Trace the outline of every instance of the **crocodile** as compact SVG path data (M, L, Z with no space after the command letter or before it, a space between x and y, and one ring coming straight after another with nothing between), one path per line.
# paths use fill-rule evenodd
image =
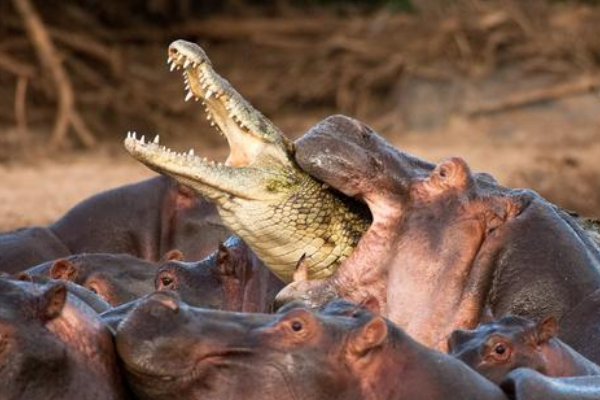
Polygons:
M240 236L269 268L286 283L291 281L298 261L304 256L309 280L329 277L350 254L371 223L370 214L366 208L352 199L336 193L304 172L296 163L294 157L294 144L270 121L258 111L235 90L229 82L216 73L205 52L196 44L178 39L169 46L167 62L171 70L182 70L187 93L185 100L202 100L210 124L229 142L230 154L224 164L202 158L191 149L188 153L179 153L161 145L159 136L147 141L144 135L138 139L136 132L128 133L124 146L132 156L157 172L170 176L215 204L225 225Z

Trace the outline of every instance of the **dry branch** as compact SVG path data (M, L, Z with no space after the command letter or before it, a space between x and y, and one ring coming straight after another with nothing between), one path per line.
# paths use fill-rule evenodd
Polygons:
M15 75L30 78L32 78L35 73L35 68L27 64L23 63L4 53L0 53L0 69L3 69Z
M51 139L51 146L61 146L65 141L69 126L73 127L75 132L83 144L88 147L95 145L95 139L78 113L75 107L75 97L72 85L61 63L47 30L37 12L29 0L13 0L16 9L22 18L27 32L42 64L51 75L58 92L59 102L56 120Z
M523 93L518 93L498 102L477 107L471 109L466 112L467 116L474 117L499 113L508 111L549 101L553 101L568 97L584 94L587 92L597 91L600 87L600 78L586 76L576 81L567 83L560 84L547 88L538 89Z
M24 76L20 76L17 81L16 91L15 96L15 115L17 130L21 138L22 144L26 144L29 140L26 107L26 98L28 82L28 78Z

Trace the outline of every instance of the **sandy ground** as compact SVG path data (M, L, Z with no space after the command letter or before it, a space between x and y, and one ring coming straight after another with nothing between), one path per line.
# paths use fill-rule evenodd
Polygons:
M509 186L533 188L557 204L589 216L600 215L600 122L596 117L600 111L600 103L595 99L578 98L563 102L559 112L550 113L548 108L530 109L480 121L456 119L447 127L438 131L416 132L388 134L388 139L404 150L429 160L438 161L450 156L460 156L466 159L474 171L486 171L492 173L501 183ZM103 147L94 152L66 154L59 159L44 158L36 162L15 162L8 165L0 165L0 230L8 230L25 226L47 224L87 197L104 190L152 176L152 172L127 155L117 142L109 148ZM196 151L211 158L222 159L226 148L203 148L196 145ZM573 116L569 110L580 110L591 104L591 108L585 118L580 115ZM319 120L311 118L300 123L303 129ZM191 138L186 145L193 145L195 140ZM285 125L286 121L274 121ZM161 139L168 143L169 137Z

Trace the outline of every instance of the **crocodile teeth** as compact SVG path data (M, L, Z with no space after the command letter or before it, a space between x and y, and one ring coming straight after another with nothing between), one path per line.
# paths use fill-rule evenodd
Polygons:
M179 53L177 59L179 61L181 61L183 58L184 57L183 54Z
M175 67L176 69L176 64L174 63L172 63L170 67L170 70L171 72L174 71Z
M186 69L190 66L191 62L190 61L186 59L184 63L183 68Z
M188 91L186 95L185 100L186 102L190 100L192 98L193 94L191 91Z
M194 154L194 150L192 149L190 149L188 155L193 156Z
M145 144L145 137L143 134L140 140L141 143L144 144Z
M132 137L134 140L137 140L136 136L136 132L134 131L133 130Z
M159 135L156 135L153 141L154 144L159 144Z
M170 56L168 56L167 61L167 65L168 65L173 61Z

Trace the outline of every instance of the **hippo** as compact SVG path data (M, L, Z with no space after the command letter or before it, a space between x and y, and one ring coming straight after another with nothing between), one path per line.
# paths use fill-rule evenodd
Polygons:
M232 311L255 312L270 312L276 295L284 286L281 280L274 275L258 258L250 248L238 237L232 236L219 246L218 250L205 259L197 262L185 262L178 260L169 261L160 267L156 276L155 285L156 290L169 290L176 291L186 303L193 306Z
M154 280L159 267L165 262L184 257L180 251L171 251L166 254L163 261L158 263L151 262L126 254L79 254L44 263L38 266L28 269L26 273L33 276L44 276L50 278L73 282L86 288L99 296L113 306L122 304L143 296L154 291Z
M95 195L81 202L55 222L47 227L37 227L18 230L0 235L0 271L15 273L48 261L74 254L89 253L126 253L150 261L158 261L163 254L172 249L179 249L191 260L200 260L215 250L219 242L231 235L223 225L213 205L167 177L158 176L137 183L123 186Z
M98 318L97 314L76 297L69 294L64 284L57 282L40 284L0 278L0 368L2 379L0 386L0 400L43 400L50 399L73 400L124 400L130 398L121 379L112 336L104 323Z
M0 272L11 273L19 272L46 261L70 255L70 251L64 243L49 229L45 227L32 227L19 229L11 232L0 233Z
M279 295L280 303L300 299L316 307L334 297L343 297L359 303L365 298L374 296L384 314L423 344L445 351L448 337L454 329L473 328L479 323L483 310L488 309L497 317L511 314L539 320L551 314L559 320L591 293L600 287L600 249L573 218L532 191L502 187L489 174L472 172L463 158L454 157L437 164L424 161L392 146L365 124L344 116L332 116L319 123L295 143L295 159L303 170L343 194L362 201L369 207L374 220L353 251L330 278L295 281Z
M583 354L596 363L600 363L600 345L600 323L593 323L600 320L600 289L587 296L573 309L561 319L560 324L559 337L564 341L568 343L577 351Z
M59 282L66 287L69 294L76 296L79 300L83 302L97 313L100 314L112 309L112 306L96 293L84 287L69 281L62 280ZM48 284L54 282L58 282L60 281L41 275L32 275L26 272L22 272L13 277L7 275L3 277L10 279L14 279L37 284Z
M500 385L503 390L511 399L522 400L596 400L600 398L600 376L596 375L590 376L582 376L562 378L555 378L546 376L534 370L527 368L518 368L510 373L507 377Z
M557 338L558 330L558 323L554 317L548 317L537 324L525 318L514 316L507 316L497 321L481 324L473 331L458 330L453 332L449 339L449 352L475 370L494 382L499 383L504 380L510 371L522 367L531 368L545 375L553 377L564 377L588 375L600 375L600 367L588 360Z
M124 364L128 381L138 397L145 400L226 399L337 400L393 400L416 399L433 400L474 399L507 400L499 388L454 358L422 346L384 318L353 305L333 304L318 312L301 307L285 306L279 314L237 313L196 308L182 303L175 292L161 291L147 296L128 314L118 327L116 337L117 350Z

